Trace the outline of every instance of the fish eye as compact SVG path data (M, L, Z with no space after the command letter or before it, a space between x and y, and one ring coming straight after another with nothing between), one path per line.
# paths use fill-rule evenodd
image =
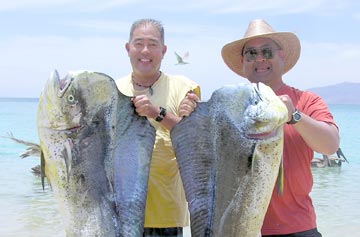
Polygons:
M68 101L68 102L72 103L76 100L75 99L73 95L68 95L67 99Z

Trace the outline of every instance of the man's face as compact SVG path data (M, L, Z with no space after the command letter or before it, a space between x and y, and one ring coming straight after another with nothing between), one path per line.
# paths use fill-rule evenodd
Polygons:
M267 85L271 86L275 84L280 82L283 74L284 66L284 53L279 46L275 42L268 38L257 38L248 41L245 45L243 51L243 69L246 76L250 82L261 82Z
M157 75L160 68L162 59L166 52L166 46L162 42L160 33L157 28L149 24L150 25L143 25L135 29L133 33L132 38L130 42L126 44L126 49L131 62L134 74L136 74L139 76L148 76Z

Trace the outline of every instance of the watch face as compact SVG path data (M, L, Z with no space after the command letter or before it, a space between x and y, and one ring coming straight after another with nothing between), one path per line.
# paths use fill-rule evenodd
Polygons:
M296 111L292 114L292 117L290 121L286 123L289 124L294 124L301 120L301 114L298 110L294 110Z
M301 119L301 115L297 110L293 115L293 117L295 121L299 121Z

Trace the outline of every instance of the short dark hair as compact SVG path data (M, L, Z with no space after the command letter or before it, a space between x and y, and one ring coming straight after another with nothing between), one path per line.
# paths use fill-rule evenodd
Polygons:
M148 24L152 25L156 27L160 33L161 38L161 42L164 44L165 43L164 34L164 28L161 22L157 20L149 18L143 18L145 19L140 19L135 21L132 25L130 30L129 43L132 39L134 30L140 26L146 25Z

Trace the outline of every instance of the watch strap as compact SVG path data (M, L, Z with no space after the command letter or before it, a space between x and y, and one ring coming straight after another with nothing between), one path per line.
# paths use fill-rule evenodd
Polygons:
M291 119L289 122L286 123L291 125L295 124L300 121L301 117L300 111L299 110L295 108L295 110L292 114Z

